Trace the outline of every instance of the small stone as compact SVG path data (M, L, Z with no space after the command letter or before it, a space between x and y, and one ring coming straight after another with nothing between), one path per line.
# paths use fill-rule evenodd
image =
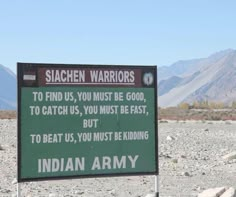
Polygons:
M169 159L173 157L167 154L165 157L165 158Z
M201 191L202 188L200 186L196 188L197 191Z
M172 159L173 164L174 163L178 163L178 159Z
M75 191L75 194L81 195L85 193L82 191Z
M175 140L176 139L172 136L167 136L166 140L169 141Z
M202 160L207 161L209 159L207 157L203 157Z
M159 123L168 123L168 121L166 120L160 120Z
M10 193L12 191L8 189L7 189L2 192L6 193Z
M195 191L199 191L197 192L201 191L201 187L197 185L192 189Z
M182 175L185 176L190 176L190 173L188 172L182 172Z
M109 190L109 194L113 196L115 196L116 193L115 190L111 190L110 192Z
M54 197L58 196L54 193L52 193L48 195L50 196L48 197Z
M17 183L17 179L15 177L12 182L12 184L16 184Z

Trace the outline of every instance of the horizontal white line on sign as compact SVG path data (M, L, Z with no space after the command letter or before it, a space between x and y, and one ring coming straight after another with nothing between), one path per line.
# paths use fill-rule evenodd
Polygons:
M23 78L23 80L36 80L36 75L24 75Z
M48 82L45 84L50 85L58 85L56 84L61 85L65 84L68 85L72 85L74 84L77 85L75 84L80 85L135 85L135 83L66 83L58 82L60 83L52 82L53 83Z

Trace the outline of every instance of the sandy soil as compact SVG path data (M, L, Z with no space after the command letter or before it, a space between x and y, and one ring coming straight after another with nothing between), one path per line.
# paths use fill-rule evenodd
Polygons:
M195 196L205 189L213 187L230 186L236 188L236 164L235 160L229 161L224 161L221 157L236 150L236 122L225 121L213 122L205 122L199 121L189 122L164 121L164 123L159 123L159 154L160 176L160 196ZM106 197L106 196L133 197L143 196L154 191L154 176L134 176L132 177L98 178L81 179L54 181L34 182L21 184L22 196L52 196L67 196ZM0 181L0 196L15 196L16 192L16 155L16 135L17 133L16 120L4 119L0 121Z

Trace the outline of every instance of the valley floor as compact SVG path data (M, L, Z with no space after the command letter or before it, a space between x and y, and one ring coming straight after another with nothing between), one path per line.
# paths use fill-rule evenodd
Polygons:
M159 123L159 159L160 181L160 196L166 197L169 196L177 196L181 197L188 196L195 196L202 191L212 187L231 186L236 188L236 160L224 161L221 157L236 150L236 122L232 121L164 121ZM143 196L154 191L154 176L134 176L132 177L97 178L52 181L21 183L22 196L69 196L104 197L108 196L129 197L134 197ZM16 165L17 157L16 153L17 147L17 128L15 119L2 119L0 122L0 143L1 147L0 154L0 196L14 196L16 193L16 177L17 163Z

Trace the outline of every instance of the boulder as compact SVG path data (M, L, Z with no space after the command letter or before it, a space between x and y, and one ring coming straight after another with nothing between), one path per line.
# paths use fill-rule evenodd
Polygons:
M236 151L232 152L222 157L223 159L229 161L235 159L236 159Z
M226 188L228 187L221 187L217 188L213 188L205 190L197 196L200 197L236 197L236 192L234 188L232 187Z
M236 192L234 188L232 187L231 187L223 193L224 194L219 197L236 197Z
M212 188L205 190L201 193L197 196L199 197L219 197L226 191L226 187L220 187L218 188Z

